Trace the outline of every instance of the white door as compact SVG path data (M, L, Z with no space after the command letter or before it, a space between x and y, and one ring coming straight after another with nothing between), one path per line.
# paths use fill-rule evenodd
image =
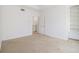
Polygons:
M42 16L41 19L43 20L39 20L40 24L39 22L39 32L43 34L45 34L45 16Z
M70 13L70 38L75 39L79 39L79 6L73 6L72 8L71 6Z

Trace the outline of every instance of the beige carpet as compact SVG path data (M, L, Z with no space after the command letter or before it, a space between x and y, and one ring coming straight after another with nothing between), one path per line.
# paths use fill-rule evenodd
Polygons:
M65 40L59 39L48 37L44 35L38 34L34 34L34 35L26 37L25 37L14 39L3 41L2 46L2 52L4 53L8 52L6 53L58 53L61 52L59 53L66 52L79 52L79 41L71 40Z

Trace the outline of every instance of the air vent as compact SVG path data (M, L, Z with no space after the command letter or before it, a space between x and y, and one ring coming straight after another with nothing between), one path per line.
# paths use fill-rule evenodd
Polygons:
M19 10L24 11L26 10L22 8Z

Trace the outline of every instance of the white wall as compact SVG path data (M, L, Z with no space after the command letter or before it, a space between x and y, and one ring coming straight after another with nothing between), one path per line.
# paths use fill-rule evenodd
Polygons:
M8 6L2 6L2 31L3 29L2 34L3 32L2 37L3 41L4 40L16 38L25 36L32 35L32 18L34 15L38 15L38 12L37 11L30 8L28 8L24 6L12 6L8 5L10 6L6 5ZM24 8L26 10L24 11L20 11L21 8Z
M54 6L49 6L49 8L46 9L47 8L43 9L40 11L42 13L40 15L41 18L40 18L40 22L39 23L41 24L39 25L40 31L39 32L43 34L45 34L52 37L58 37L58 38L62 38L62 39L68 39L68 32L69 32L69 13L71 12L69 11L70 9L69 9L69 6L63 5L61 6L54 5ZM45 23L44 23L44 19L45 19ZM45 24L45 25L44 25Z

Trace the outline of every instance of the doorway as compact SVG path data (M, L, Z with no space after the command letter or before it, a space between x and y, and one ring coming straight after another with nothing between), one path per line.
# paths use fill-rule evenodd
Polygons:
M32 34L38 33L39 31L39 16L33 16L33 20L32 27Z

